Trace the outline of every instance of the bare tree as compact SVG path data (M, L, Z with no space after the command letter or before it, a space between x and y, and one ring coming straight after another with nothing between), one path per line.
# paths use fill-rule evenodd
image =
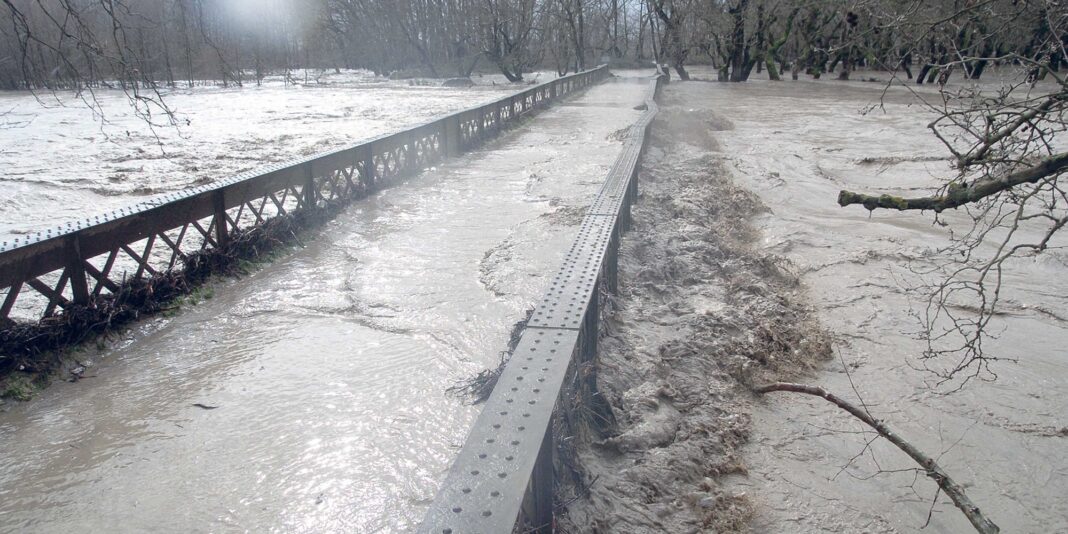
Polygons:
M685 81L691 79L685 68L685 64L690 53L691 45L686 38L685 32L688 20L693 14L694 6L686 0L648 0L649 10L659 19L662 36L660 45L662 54L671 62L671 67L675 69L680 78Z
M509 81L515 82L523 80L523 74L541 61L541 52L533 49L532 44L537 42L538 30L535 24L538 4L535 0L482 0L476 14L483 54L496 65Z
M980 86L942 87L936 99L916 95L937 117L928 127L951 155L955 171L934 194L915 198L841 191L838 201L843 206L860 205L870 210L934 211L936 222L950 225L941 215L948 209L963 209L971 223L967 229L955 230L951 244L942 251L943 263L918 271L933 281L920 287L927 303L921 313L927 348L921 359L924 369L934 372L943 383L962 385L972 378L994 378L990 363L1002 357L984 351L984 341L993 334L992 322L998 314L1004 272L1014 258L1041 253L1054 245L1059 232L1068 222L1068 198L1061 180L1068 170L1068 153L1054 139L1068 128L1068 81L1056 70L1065 53L1064 35L1068 34L1068 12L1054 9L1055 1L1032 3L988 2L978 7L961 10L933 22L918 39L929 42L933 34L939 36L950 60L931 65L943 77L956 70L978 76L985 63L1002 63L1015 74L993 91ZM1046 26L1045 41L1029 43L1024 49L1044 53L1007 52L994 57L976 53L999 49L1015 38L1018 26ZM968 39L960 40L955 32L944 31L946 25L953 28L988 27L988 33L971 33ZM978 9L984 17L1003 21L999 26L989 27L975 24ZM1043 77L1048 83L1035 85ZM992 252L983 246L992 243Z

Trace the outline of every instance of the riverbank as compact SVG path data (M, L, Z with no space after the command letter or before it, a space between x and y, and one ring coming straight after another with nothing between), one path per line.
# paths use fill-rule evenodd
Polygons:
M949 167L925 128L927 120L902 87L891 88L882 109L875 108L884 86L864 83L755 81L745 84L676 83L668 86L641 182L642 195L635 209L635 231L626 237L621 255L621 293L602 344L600 376L618 425L580 450L585 482L559 498L580 497L567 507L568 531L705 532L913 532L925 525L936 488L896 449L861 432L861 425L822 400L779 394L761 399L749 394L748 382L787 378L812 383L854 399L850 379L874 414L921 448L935 456L1004 531L1056 531L1068 528L1062 496L1068 489L1068 461L1062 453L1067 435L1068 362L1058 349L1068 343L1068 326L1052 311L1065 308L1067 257L1059 250L1017 263L1006 279L1005 331L988 349L1019 358L1019 363L999 362L996 383L975 382L954 395L939 395L909 362L922 351L903 278L905 261L922 261L946 243L947 231L922 214L876 213L836 206L838 189L897 193L929 189ZM971 527L942 495L924 532L964 532Z

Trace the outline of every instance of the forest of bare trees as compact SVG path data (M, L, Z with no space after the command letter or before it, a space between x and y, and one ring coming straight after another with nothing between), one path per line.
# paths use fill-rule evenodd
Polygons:
M1066 8L1055 0L941 0L814 0L795 2L777 0L2 0L0 23L0 89L73 88L103 84L190 85L202 82L237 84L260 81L267 74L299 69L365 68L386 76L392 73L437 77L467 76L475 70L497 70L515 82L532 69L552 69L562 73L608 61L632 63L657 59L671 66L682 79L688 78L686 64L711 64L723 81L743 81L766 68L769 78L831 75L845 79L858 67L900 72L918 83L944 81L953 74L978 79L990 64L1008 62L1033 64L1036 78L1065 67L1068 35L1062 31Z
M301 68L318 69L366 68L382 75L407 72L434 77L467 76L475 69L496 69L515 82L531 69L552 66L562 74L605 58L648 58L653 48L643 5L638 2L571 0L11 0L4 0L0 40L0 89L72 88L98 84L136 84L191 85L204 81L223 84L256 82L269 73Z

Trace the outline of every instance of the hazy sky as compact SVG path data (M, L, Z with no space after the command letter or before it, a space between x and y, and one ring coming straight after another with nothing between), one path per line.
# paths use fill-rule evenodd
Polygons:
M302 15L308 12L297 8L301 4L301 0L219 0L220 9L242 30L255 33L266 32L282 23L290 22L297 24Z

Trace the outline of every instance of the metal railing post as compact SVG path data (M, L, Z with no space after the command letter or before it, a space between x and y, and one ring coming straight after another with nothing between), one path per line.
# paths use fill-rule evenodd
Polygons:
M225 189L217 189L212 196L213 206L213 217L215 225L215 236L218 246L223 249L230 245L230 238L226 220L225 195Z
M80 239L76 233L68 237L66 246L67 260L66 270L70 280L73 299L74 304L87 305L89 302L89 292L84 265L84 259L81 254Z
M366 143L363 158L363 165L365 188L368 193L374 192L377 188L377 171L374 159L374 143Z
M302 192L304 208L309 210L317 206L317 202L313 170L311 161L304 164L304 170L305 178Z
M531 477L527 503L529 508L523 512L532 527L531 531L540 534L551 534L553 530L553 498L555 485L553 423L550 422L544 435Z
M461 154L461 144L460 119L458 115L452 115L445 119L443 125L443 133L445 140L446 154L451 157Z

